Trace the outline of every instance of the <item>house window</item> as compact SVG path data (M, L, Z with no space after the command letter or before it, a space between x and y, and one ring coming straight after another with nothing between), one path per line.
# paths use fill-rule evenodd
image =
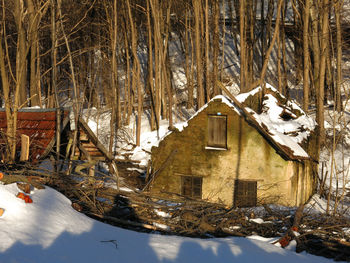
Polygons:
M194 198L201 198L202 196L202 178L200 177L186 176L182 176L181 179L181 194L184 196Z
M209 115L208 118L208 139L207 146L212 147L223 148L227 148L227 116Z
M253 181L235 180L234 201L235 208L236 207L249 207L256 206L257 200L257 181Z

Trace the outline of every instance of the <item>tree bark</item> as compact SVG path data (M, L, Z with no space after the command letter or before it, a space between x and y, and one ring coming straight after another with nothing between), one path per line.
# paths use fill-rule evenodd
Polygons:
M321 41L321 49L320 68L319 81L319 85L318 89L319 89L317 101L317 106L316 119L318 123L320 131L320 140L321 146L324 141L325 137L324 124L324 100L325 80L327 52L327 49L329 45L329 0L323 0L322 13L322 25L321 30L322 34Z
M6 161L14 162L15 158L16 150L16 125L18 102L16 99L13 102L10 90L10 85L7 74L6 69L6 57L5 52L3 48L3 44L1 43L6 42L6 33L4 21L2 25L0 36L0 64L2 89L4 97L5 103L5 108L7 123L7 131L6 133L7 137L7 141ZM3 8L3 17L5 17L4 10ZM5 43L5 48L8 45ZM5 1L3 0L3 5Z
M210 98L211 89L210 70L211 65L210 64L209 54L211 49L209 44L210 42L209 23L209 4L208 0L205 0L204 16L205 18L205 46L204 50L205 56L205 61L204 65L205 69L205 79L204 83L205 101L203 102L207 102Z
M193 8L194 8L195 30L195 47L196 61L197 83L197 109L201 108L204 104L204 97L203 78L202 59L202 55L201 50L202 52L201 29L201 11L202 9L201 0L192 0Z
M29 36L28 36L30 48L30 106L41 106L41 91L38 79L40 78L40 72L37 70L41 68L37 66L40 62L40 54L38 53L39 49L39 41L38 37L39 23L42 15L40 10L36 10L33 0L28 0L27 3L28 7L29 29Z
M147 72L148 77L147 80L147 84L149 91L150 100L151 106L150 110L151 118L151 129L154 130L158 129L159 124L158 126L157 114L155 106L155 93L154 89L153 62L153 47L152 34L151 13L150 4L150 0L147 0L147 29L148 51Z
M342 0L335 2L335 8L336 30L336 53L337 51L336 60L336 78L335 99L335 108L339 113L342 109L341 94L342 72L342 38L341 17L341 13L343 2L343 0Z
M266 53L265 60L261 71L260 78L257 82L254 83L254 86L263 85L267 69L268 63L272 50L277 38L277 35L279 31L280 19L281 13L281 9L283 2L283 0L279 0L277 10L276 24L275 27L273 37L270 43L269 42L269 47Z
M139 60L137 54L137 34L135 25L131 10L130 2L131 1L127 0L128 15L130 28L131 32L131 42L133 57L133 78L132 80L133 90L137 90L137 106L136 127L136 145L139 146L140 144L141 131L142 107L143 100L142 97L142 92L140 80L140 65Z
M189 15L190 11L186 9L185 20L185 44L184 42L185 48L185 71L187 82L188 97L187 100L187 109L189 109L193 107L194 103L193 92L194 94L193 81L193 73L192 75L193 69L193 48L194 50L192 43L192 33L189 21ZM191 54L190 56L190 52L191 50Z
M212 58L213 64L213 71L212 80L213 96L219 95L220 93L219 87L217 86L218 74L218 66L219 46L219 23L220 13L219 0L214 0L214 14L213 21L214 25L213 36L213 60Z
M312 87L315 94L316 100L316 104L318 104L319 94L318 96L319 90L319 85L320 63L320 56L319 29L318 31L319 25L319 18L317 10L315 3L312 3L311 7L310 8L310 15L312 32L311 35L312 42L311 43L313 63Z
M309 24L310 4L310 0L305 0L304 12L303 19L304 17L303 26L303 59L304 63L303 74L303 108L306 113L308 112L309 104L309 51Z
M239 20L240 30L240 91L243 92L249 91L246 82L247 73L246 64L246 46L245 19L245 9L246 11L245 4L246 0L240 0L239 5L239 14L240 22Z

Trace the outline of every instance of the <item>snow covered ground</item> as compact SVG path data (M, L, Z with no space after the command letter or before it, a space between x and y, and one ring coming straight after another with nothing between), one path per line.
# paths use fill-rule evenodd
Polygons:
M19 190L16 184L0 185L0 207L5 209L5 214L0 219L0 263L28 263L83 262L87 263L106 262L120 262L124 263L133 262L151 263L158 262L249 262L301 262L332 262L332 260L303 253L299 254L292 252L293 243L289 249L283 249L270 243L273 239L264 239L260 237L241 238L237 237L204 239L192 238L154 234L140 233L108 225L92 219L74 210L71 206L71 202L63 195L49 187L42 190L34 189L30 195L34 203L27 203L16 197Z

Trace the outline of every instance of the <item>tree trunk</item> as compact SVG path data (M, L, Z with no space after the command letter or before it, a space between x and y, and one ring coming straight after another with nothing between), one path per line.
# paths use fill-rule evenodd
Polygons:
M306 113L308 112L309 104L309 24L310 4L310 0L305 0L305 3L303 15L304 20L303 23L303 57L304 61L303 76L303 108Z
M213 60L212 58L213 64L212 87L213 89L213 96L219 95L220 93L219 87L217 86L218 74L218 66L219 46L219 21L220 13L219 0L214 0L214 14L213 21L214 25L213 36Z
M205 77L204 86L205 98L205 102L207 102L210 98L211 89L210 72L210 61L209 56L211 48L210 47L209 42L210 44L209 24L209 5L208 0L205 0L205 6L204 10L205 20L205 46L204 50L205 54L205 64L204 62L205 68Z
M147 77L148 75L147 81L148 81L147 85L149 88L150 103L151 107L150 109L151 119L151 129L154 130L158 129L158 122L157 117L156 119L157 114L155 106L155 94L154 87L153 66L153 49L152 34L151 15L150 4L150 0L147 0L147 28L148 32L147 36L148 44L148 51L147 72Z
M59 18L61 29L67 50L71 75L71 79L73 86L73 108L75 124L76 126L73 135L72 151L71 154L70 159L72 159L75 153L75 149L77 144L78 134L78 122L80 110L79 104L78 97L79 96L74 67L72 54L70 46L67 35L66 34L63 22L63 19L61 3L59 0L57 8L58 7ZM67 174L71 174L72 164L70 161L68 166L67 173Z
M162 43L161 38L161 30L159 8L160 8L158 0L150 0L150 4L152 13L154 31L153 29L154 39L154 93L154 97L155 117L156 123L159 127L159 122L161 118L162 100L162 89L161 85L162 85L161 62L161 57L162 53L161 48Z
M280 41L281 30L279 30L276 41L277 43L277 67L278 85L278 90L282 95L283 90L282 85L283 80L282 79L281 62L281 39Z
M312 49L313 67L312 84L313 90L315 93L316 100L316 104L318 104L319 94L318 96L319 90L319 84L320 62L320 54L319 33L319 19L318 15L317 8L313 2L310 8L310 15L312 32L311 35L312 43L311 41L312 46L311 47Z
M120 108L119 93L118 76L117 53L117 47L118 25L117 20L118 16L117 9L117 0L113 0L111 8L111 16L108 15L109 20L109 29L111 54L112 58L111 59L112 89L111 113L110 130L109 151L112 156L113 152L113 147L115 140L115 135L118 128L120 124ZM108 14L109 10L108 11L106 7L106 13Z
M185 71L187 82L188 97L187 100L187 109L188 109L192 108L194 104L193 97L193 91L194 93L193 86L193 73L192 75L193 69L193 54L192 35L191 28L189 24L189 15L190 11L186 9L185 20L185 44L184 42L185 48ZM191 57L190 54L190 49L191 51Z
M0 33L0 67L1 73L2 87L5 103L5 108L7 123L7 133L6 131L7 139L7 149L5 159L6 157L6 161L13 162L15 161L16 147L16 128L17 110L18 106L17 105L17 100L12 101L12 97L10 91L10 86L6 69L7 69L6 64L6 56L2 46L3 41L6 41L5 26L3 23L3 27ZM6 43L4 47L7 47Z
M302 72L302 67L303 59L302 55L303 47L301 44L302 35L300 14L299 10L303 8L298 8L297 4L297 0L292 0L293 10L294 25L296 37L294 39L294 53L295 69L296 73L295 74L295 85L298 85L300 81L302 78L303 73ZM299 96L298 94L298 98L299 100Z
M260 35L261 47L261 52L260 50L261 56L261 64L260 69L262 69L264 61L266 41L265 26L265 16L264 12L265 4L265 0L261 0L261 7L260 12L261 10L260 19L261 17L260 21L261 25L260 24L261 29L260 31L261 37Z
M27 65L26 61L27 53L27 39L26 41L27 35L23 25L25 17L25 13L23 0L15 0L15 8L14 13L17 30L17 41L16 64L16 97L18 93L19 102L19 106L20 105L24 104L27 98L26 83L26 79Z
M139 60L137 54L137 34L131 10L130 2L131 1L127 0L127 4L128 12L129 22L131 33L131 42L133 57L133 77L132 82L133 90L137 90L137 107L136 128L136 146L140 146L141 129L142 109L142 102L143 104L142 96L142 92L140 80L140 65Z
M124 43L126 60L125 67L125 74L124 89L125 93L124 108L124 114L126 117L124 116L124 120L126 120L125 124L128 125L130 124L130 118L132 113L133 101L133 92L132 87L130 83L130 75L131 77L130 68L130 57L129 46L128 33L127 35L128 29L127 24L125 21L124 30Z
M284 1L283 0L279 0L278 4L277 11L276 23L272 40L271 41L269 44L269 48L267 50L264 63L261 71L260 78L257 82L255 82L254 86L261 85L263 85L268 65L268 63L272 50L277 38L277 36L279 32L280 19L281 13L281 8Z
M201 29L201 11L202 9L201 0L192 0L194 10L195 28L195 45L196 61L197 83L197 109L201 108L204 104L204 97L203 78L202 59L202 55L201 50L202 52Z
M321 146L324 141L325 137L324 124L324 98L325 80L327 52L326 52L329 45L329 0L323 0L322 13L322 23L321 30L322 34L321 41L321 53L320 64L319 85L319 89L317 101L317 107L316 118L319 126L320 132L320 140Z
M247 72L246 81L246 88L248 91L252 88L252 84L254 80L254 60L255 38L255 21L257 6L257 0L253 0L251 1L247 1L247 16L248 18L246 22L246 29L248 30L248 34L246 38L246 68Z
M225 51L225 46L226 30L226 26L224 22L222 25L222 38L221 57L221 63L220 74L219 78L221 82L222 81L224 72ZM224 19L226 17L225 8L221 8L223 9L223 15ZM235 50L237 54L237 39L236 40L234 50ZM221 90L217 85L217 81L216 83L216 88L220 91L218 91L221 95ZM222 0L222 6L225 6L226 2L226 0ZM237 38L236 32L235 30L233 33L234 34L234 38ZM219 17L220 15L220 10L221 10L219 6ZM233 21L234 21L232 17L232 24L234 24ZM231 6L231 3L230 4Z
M283 95L288 96L288 91L289 93L287 82L287 60L286 43L285 24L285 15L287 11L287 5L285 1L283 3L281 18L282 22L281 34L282 44L281 42L282 48L282 54L283 68L282 87L282 93Z
M336 60L336 78L335 99L335 108L339 113L342 109L341 94L342 72L342 38L341 17L341 13L343 1L337 1L335 5L336 30L336 53L337 51Z
M247 73L246 70L246 45L245 20L245 2L246 1L242 0L239 3L239 10L240 10L239 14L240 22L239 20L240 30L240 91L243 92L249 91L246 82Z
M38 28L41 14L37 10L36 12L34 4L32 0L27 1L28 6L29 20L29 29L30 29L29 33L30 55L30 99L31 97L30 104L32 106L41 106L41 96L40 86L38 86L38 80L40 72L37 71L38 67L35 65L39 64L40 59L39 53L37 53L38 49Z

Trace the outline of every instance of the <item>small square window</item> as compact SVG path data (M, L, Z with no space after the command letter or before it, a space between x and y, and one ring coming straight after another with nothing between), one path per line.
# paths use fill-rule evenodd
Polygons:
M223 148L227 148L227 116L217 115L208 115L208 137L207 146L212 147Z
M199 200L202 196L202 178L200 177L186 176L182 176L181 181L182 181L181 190L181 194L184 196L194 198L199 198Z

